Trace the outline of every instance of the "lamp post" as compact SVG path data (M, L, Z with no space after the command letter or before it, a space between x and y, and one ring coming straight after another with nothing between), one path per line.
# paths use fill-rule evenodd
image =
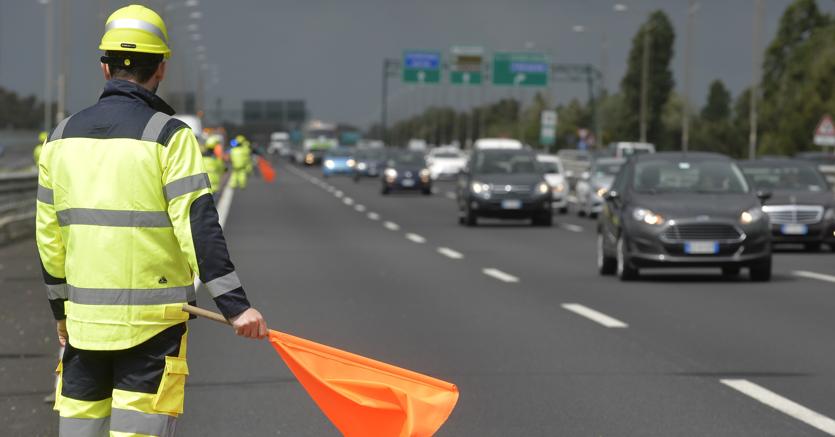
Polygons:
M758 118L757 107L760 87L762 63L761 59L762 53L761 42L762 24L764 12L764 5L763 0L756 0L756 11L754 16L753 37L752 64L753 75L750 96L750 111L749 118L750 122L749 133L749 159L754 159L756 156L758 137Z
M43 98L44 106L44 111L43 130L48 132L51 131L53 118L52 111L52 102L53 63L54 41L54 2L47 0L39 0L39 3L45 6L45 45L44 94Z
M687 152L689 147L690 127L690 93L692 62L692 45L693 35L694 17L700 6L701 5L693 0L689 0L688 6L687 19L684 61L684 72L685 76L684 83L684 96L682 120L682 128L681 147L682 151Z

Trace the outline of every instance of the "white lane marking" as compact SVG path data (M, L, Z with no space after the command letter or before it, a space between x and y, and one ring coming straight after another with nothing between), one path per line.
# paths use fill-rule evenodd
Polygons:
M412 233L408 233L405 235L408 240L420 244L427 242L425 238L417 234Z
M439 191L437 187L433 186L430 191L431 191L432 194L437 194Z
M559 226L562 228L572 232L580 233L584 232L584 228L581 226L573 224L567 223L561 223Z
M438 253L439 253L449 258L454 259L461 259L463 258L463 254L461 254L461 253L446 247L440 247L437 249Z
M361 204L357 204L356 206L355 204L355 210L358 212L363 212L367 209L366 208L365 206Z
M519 282L519 278L494 268L485 268L481 271L486 275L487 275L504 282L509 283L514 283Z
M367 215L367 217L371 220L379 220L380 217L379 214L378 214L374 212L369 212Z
M768 406L803 422L828 434L835 436L835 421L784 397L777 394L763 387L744 379L722 379L720 382Z
M343 202L347 205L353 205L354 201L352 198L348 197L347 197L343 199Z
M452 200L455 200L457 198L455 193L453 192L446 192L446 197Z
M399 230L400 228L401 227L397 224L393 222L389 221L385 221L384 224L385 227L390 230L395 231Z
M629 326L621 321L595 310L580 304L574 303L562 304L562 307L567 310L589 319L608 328L625 328Z
M341 191L337 190L337 191L333 193L335 197L340 198L342 197L344 193Z
M835 276L824 274L808 271L794 271L793 274L794 276L799 277L818 280L828 282L835 283Z

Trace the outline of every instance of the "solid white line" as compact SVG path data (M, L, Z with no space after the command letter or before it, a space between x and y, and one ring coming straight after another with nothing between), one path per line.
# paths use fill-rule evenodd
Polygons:
M361 204L357 204L356 206L355 204L355 210L358 212L364 212L366 208L365 206Z
M446 197L450 199L455 200L457 198L455 193L453 192L446 192Z
M394 231L396 231L400 229L400 226L394 222L386 221L385 223L384 221L384 226L388 229Z
M824 274L808 271L794 271L793 274L795 276L809 279L813 279L828 282L835 283L835 276Z
M367 217L371 220L379 220L380 217L379 214L378 214L374 212L369 212L367 215Z
M413 242L420 244L425 243L426 241L427 240L423 237L417 234L411 233L406 233L406 238Z
M608 328L625 328L629 326L621 321L595 310L580 304L572 303L562 304L562 307L567 310L587 318Z
M561 223L559 226L562 228L572 232L580 233L584 232L584 228L581 226L573 224L567 223Z
M436 250L441 254L452 259L462 259L464 255L456 251L446 247L440 247Z
M481 271L486 275L487 275L504 282L510 283L514 283L519 282L518 278L514 276L497 269L493 268L485 268Z
M721 379L721 383L734 389L758 401L824 432L835 437L835 422L831 419L777 394L763 387L744 379Z
M223 190L217 207L219 218L220 227L224 227L229 214L230 209L233 196L235 191L228 182L227 183Z
M345 204L350 206L351 205L355 202L354 201L352 198L348 197L347 197L343 199L343 201Z

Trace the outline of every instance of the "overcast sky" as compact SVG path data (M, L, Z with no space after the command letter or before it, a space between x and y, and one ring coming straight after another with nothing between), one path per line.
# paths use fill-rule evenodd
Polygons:
M380 0L201 0L196 8L173 7L165 13L174 47L168 89L195 86L195 46L205 44L210 68L207 79L209 110L220 97L226 109L239 109L242 99L305 99L314 118L365 125L379 117L382 58L399 58L404 48L428 48L446 52L455 44L481 45L489 51L531 49L552 54L556 62L591 63L600 68L604 32L608 40L608 88L616 88L623 73L632 37L650 10L662 9L670 16L677 33L673 63L677 89L683 92L683 52L688 0L623 0L628 12L614 12L614 1L596 0L426 0L418 1ZM721 78L735 94L751 83L754 0L700 0L694 27L692 101L703 103L709 81ZM0 85L24 94L43 95L45 63L44 7L36 0L0 0ZM67 37L56 44L67 48L69 109L75 111L94 102L103 83L98 67L98 44L104 24L104 10L109 12L129 2L110 0L72 0L66 16L68 27ZM508 90L488 90L482 98L476 91L440 87L418 90L400 85L392 79L391 117L398 118L425 104L452 103L463 105L512 94ZM790 0L765 0L765 43L774 36L780 16ZM549 91L560 102L587 95L583 84L557 83ZM203 41L191 41L186 25L196 22ZM172 3L158 0L145 3L160 10ZM817 3L831 13L835 4L825 0ZM193 9L203 13L198 20L187 17ZM61 14L56 14L56 35L60 35ZM585 33L573 32L574 25L585 26ZM60 50L56 50L56 68L60 59Z

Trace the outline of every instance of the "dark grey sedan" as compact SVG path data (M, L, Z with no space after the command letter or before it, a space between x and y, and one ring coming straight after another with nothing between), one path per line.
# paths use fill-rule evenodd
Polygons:
M604 197L605 203L598 223L598 267L601 274L616 274L623 280L636 279L641 268L660 267L718 267L727 276L737 275L742 267L749 267L751 280L766 281L771 278L771 235L768 217L762 210L762 202L771 195L766 192L757 192L752 188L735 162L726 156L709 153L667 153L635 156L625 165Z

